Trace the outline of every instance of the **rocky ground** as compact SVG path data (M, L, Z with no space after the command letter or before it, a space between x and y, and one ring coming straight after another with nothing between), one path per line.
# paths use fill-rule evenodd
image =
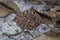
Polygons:
M49 2L48 0L45 1L45 0L43 1L43 0L41 0L43 2L38 5L37 5L38 3L37 4L34 4L34 2L31 4L31 2L28 1L28 2L23 2L21 0L13 0L14 3L18 6L19 9L18 10L20 9L20 12L24 12L26 10L30 9L32 6L35 10L37 10L39 13L40 16L41 16L41 22L39 26L37 26L38 27L32 30L27 30L27 29L24 29L24 31L23 32L21 27L17 25L16 21L15 21L15 17L17 13L13 11L12 13L10 9L10 13L6 17L5 15L1 14L2 13L2 10L0 14L1 14L1 16L4 16L4 17L0 17L0 40L60 40L60 37L59 37L60 36L60 3L59 3L60 1L58 3L57 0L53 2L53 1L50 0ZM9 4L9 7L13 8L11 6L13 6ZM4 1L5 2L4 0L0 0L0 1ZM17 8L14 9L13 7L14 10L16 11L15 9L17 9ZM48 2L46 3L46 2ZM24 1L24 0L23 1ZM57 2L57 3L56 3ZM56 4L55 3L56 3ZM15 6L15 5L14 5ZM38 6L38 7L37 7ZM4 7L3 7L4 8ZM4 12L3 12L4 13ZM47 36L48 35L48 36ZM55 37L54 37L55 36Z

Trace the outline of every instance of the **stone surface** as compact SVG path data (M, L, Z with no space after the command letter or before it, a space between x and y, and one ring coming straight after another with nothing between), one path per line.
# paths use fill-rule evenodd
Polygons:
M57 15L56 16L55 12L46 11L45 14L50 17L56 17Z
M4 8L0 8L0 17L3 17L8 15L9 14L8 10Z
M10 12L20 12L20 10L17 5L10 0L2 0L1 2L0 0L1 5L2 3L4 7L4 4L6 8L10 10L12 11Z
M7 19L1 18L0 17L1 21L0 19L1 23L0 21L0 27L2 27L2 31L3 33L12 34L14 33L15 35L15 33L13 32L15 28L15 31L17 34L16 30L21 31L20 29L16 24L16 22L12 21L14 18L14 16L12 15L7 15L9 16L5 18ZM10 18L11 17L13 18ZM19 28L16 28L17 27ZM11 32L12 32L12 33L11 33Z
M41 0L30 0L31 3L37 5L37 4L41 4L42 3Z
M40 23L39 26L36 26L36 28L32 28L33 30L27 30L26 29L24 31L21 31L22 30L21 27L16 25L16 22L15 22L15 16L17 15L15 13L11 13L7 16L3 18L0 18L0 38L1 40L33 40L34 38L37 38L36 40L40 40L41 39L41 40L60 40L60 39L59 39L60 37L57 38L57 37L47 37L47 36L43 35L44 33L48 33L49 32L49 30L52 30L52 29L55 30L58 33L59 32L60 35L60 28L55 28L57 26L53 24L56 24L55 21L53 23L49 24L50 23L50 21L47 22L47 20L49 20L49 19L45 19L45 17L43 18L44 19L43 22L40 21L41 20L41 17L38 15L38 13L34 12L34 10L31 11L27 11L30 12L31 14L28 15L27 16L33 17L32 19L34 18L31 14L33 14L33 15L37 15L35 18L37 18L36 20L39 23ZM19 8L21 11L22 12L20 16L22 16L21 18L23 19L23 18L22 18L23 16L22 15L23 15L23 13L27 13L28 14L25 10L26 10L30 9L31 5L34 9L38 10L38 12L44 11L44 7L46 6L46 3L43 2L43 4L40 4L40 5L33 5L28 3L26 4L26 3L22 2L22 0L20 1L20 0L13 0L14 2ZM58 8L54 6L54 5L52 6L50 4L54 4L55 2L54 3L51 2L51 3L48 5L49 8L49 5L50 5L51 7L50 7L50 11L56 11L57 10L59 11L58 9L59 9L59 7ZM55 14L54 14L55 12L54 13L52 12L51 15L49 14L50 17L52 16L52 17L55 17ZM60 13L59 12L56 13L60 17L59 15L60 15ZM16 36L14 35L13 34L17 33L18 32L18 34ZM33 25L35 23L31 22L31 25ZM53 32L51 34L55 34L55 32L54 33ZM30 26L28 25L29 28ZM3 0L1 0L2 2ZM56 10L55 8L57 8ZM28 17L28 19L30 18ZM40 18L39 20L38 18ZM56 18L54 20L56 20ZM5 34L7 34L6 36ZM12 36L10 36L12 34ZM8 37L7 35L9 35ZM41 13L44 14L44 13ZM25 19L24 19L25 22ZM46 14L46 15L48 15ZM39 17L37 18L37 17ZM20 21L20 19L19 20ZM43 22L45 22L43 23ZM46 23L48 23L46 24ZM53 28L51 29L51 28ZM4 1L5 1L5 0ZM7 0L8 1L8 0ZM39 0L40 1L40 0ZM48 1L48 0L47 0ZM51 1L51 0L50 0ZM53 0L52 0L53 1ZM11 5L10 5L11 6ZM54 6L54 7L53 6ZM20 13L19 13L20 14ZM34 14L33 13L34 13ZM53 14L53 15L52 15ZM25 15L24 16L25 16ZM24 17L25 18L25 17ZM53 19L53 18L52 18ZM37 19L38 19L38 20ZM47 25L48 24L48 25ZM60 27L60 26L59 27ZM4 34L4 35L3 34ZM40 36L40 37L39 37Z
M44 13L48 16L53 18L54 17L60 16L60 12L48 11L47 11Z
M43 35L39 37L32 40L60 40L60 37L51 37L44 35Z
M46 4L57 4L55 3L59 0L44 0L48 3Z

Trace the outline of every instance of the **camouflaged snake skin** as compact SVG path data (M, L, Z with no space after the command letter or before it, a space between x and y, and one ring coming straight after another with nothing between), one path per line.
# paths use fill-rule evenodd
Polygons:
M15 19L17 23L17 26L18 24L21 28L26 29L32 29L37 27L40 23L41 18L37 11L31 8L31 9L25 11L17 14Z

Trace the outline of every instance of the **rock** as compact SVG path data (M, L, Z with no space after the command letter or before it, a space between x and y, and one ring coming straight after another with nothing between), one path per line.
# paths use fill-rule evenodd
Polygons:
M9 13L7 9L1 8L0 9L0 17L4 17L8 15Z
M59 16L60 12L58 12L46 11L45 14L50 17L57 17L57 16L58 14ZM56 15L56 14L57 14L57 15Z
M41 0L28 0L33 4L41 4L42 3Z
M6 17L5 20L7 22L14 20L16 15L15 13L12 13Z
M41 22L47 24L53 23L52 22L50 19L46 18L42 18Z
M55 12L58 17L60 14L60 12Z
M12 12L20 12L20 10L17 5L10 0L5 0L7 1L3 0L1 1L0 2L1 6L2 5Z
M46 6L45 7L45 11L50 11L53 7L54 9L54 5L48 5Z
M18 40L33 40L33 37L31 35L24 32L22 32L22 33L16 36L13 37L16 38Z
M60 40L60 37L51 37L44 35L41 36L34 39L32 40Z
M60 12L55 12L51 11L47 11L44 13L48 16L53 18L54 17L58 19L60 17ZM58 15L58 18L57 17Z
M2 35L0 35L0 40L17 40L15 38L6 36Z
M47 35L51 37L59 37L60 35L57 31L49 30L51 31L46 32L45 35Z
M55 11L59 12L60 8L60 6L56 6L56 4L53 9L52 7L50 11Z
M21 28L16 25L14 24L16 23L11 24L10 22L10 24L5 22L1 22L3 23L0 23L0 26L2 31L0 31L2 34L7 35L14 35L20 32L21 32ZM16 31L17 29L18 31L19 32Z
M59 0L44 0L48 3L46 4L57 4L55 3Z
M54 11L59 12L60 10L60 6L56 5L48 5L45 7L45 11Z
M58 0L57 5L59 5L60 7L60 0Z

